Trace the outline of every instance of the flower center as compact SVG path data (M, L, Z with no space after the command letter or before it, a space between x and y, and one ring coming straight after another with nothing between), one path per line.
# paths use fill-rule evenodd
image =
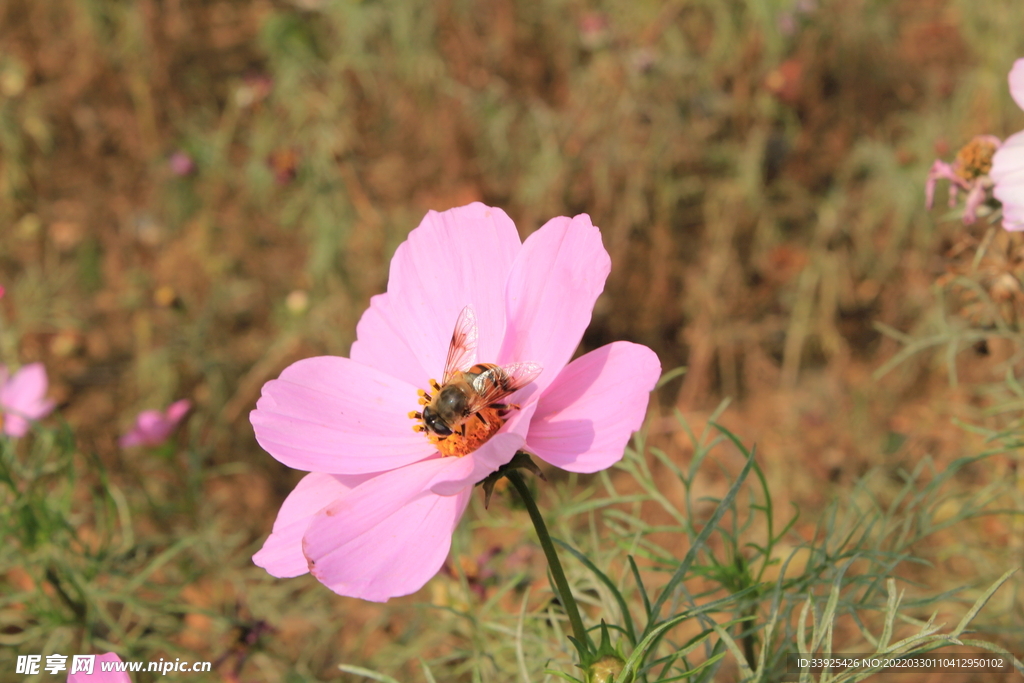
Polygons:
M504 424L510 411L520 407L514 404L486 403L480 406L471 384L460 381L454 381L442 386L435 380L430 380L433 394L420 390L419 401L423 408L422 412L415 411L408 414L418 422L413 429L424 434L443 456L462 457L475 451L490 439Z
M992 159L999 145L986 136L977 136L957 152L954 169L958 176L967 181L971 181L981 176L988 174L992 166Z

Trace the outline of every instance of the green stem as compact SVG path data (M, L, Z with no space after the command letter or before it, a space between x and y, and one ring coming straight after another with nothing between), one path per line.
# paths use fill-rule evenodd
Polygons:
M576 640L585 648L588 644L588 635L581 618L578 608L559 560L553 543L541 514L526 483L517 470L510 470L504 474L515 488L527 509L547 559L561 603L568 617Z

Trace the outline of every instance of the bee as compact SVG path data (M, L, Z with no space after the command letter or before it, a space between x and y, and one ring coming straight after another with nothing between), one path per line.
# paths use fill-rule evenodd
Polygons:
M411 412L408 416L419 421L414 429L425 434L444 456L464 456L476 450L501 428L511 411L520 409L518 405L501 401L531 382L542 372L542 366L534 362L522 362L501 366L494 364L476 362L478 334L476 318L472 308L467 306L461 312L457 320L448 352L441 384L431 378L430 383L433 393L419 390L419 402L423 407L422 412Z

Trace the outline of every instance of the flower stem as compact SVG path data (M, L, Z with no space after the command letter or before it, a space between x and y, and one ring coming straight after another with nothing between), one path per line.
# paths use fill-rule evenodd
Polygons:
M535 502L528 486L517 470L506 471L505 476L514 486L527 509L547 559L561 603L569 619L575 638L583 648L588 646L588 635L582 621L578 607L571 592L565 575L557 555L555 548L540 511Z

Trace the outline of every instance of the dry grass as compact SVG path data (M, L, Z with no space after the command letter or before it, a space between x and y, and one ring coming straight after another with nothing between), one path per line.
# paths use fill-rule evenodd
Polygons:
M425 212L479 200L505 208L526 235L552 216L587 212L601 228L614 268L582 347L625 338L652 346L666 368L688 365L687 375L656 394L648 440L676 463L688 463L695 450L669 414L679 408L699 427L723 396L737 399L720 420L757 447L778 510L797 503L804 512L794 532L809 539L817 515L870 471L888 473L874 495L893 500L900 475L929 456L942 468L987 447L985 437L950 425L953 417L1000 431L1016 414L988 410L1011 399L993 390L1016 361L1016 337L999 334L954 358L959 384L951 388L945 357L918 353L878 380L871 374L902 347L874 324L922 336L960 323L937 298L936 280L967 268L948 251L971 233L922 207L927 166L978 133L1008 134L1024 124L1005 89L1005 73L1024 48L1024 14L1016 0L981 3L952 0L701 1L516 3L511 0L379 3L370 1L10 0L0 5L0 280L5 286L0 356L8 365L43 360L76 445L65 452L78 484L64 491L82 537L64 548L71 553L104 533L132 550L122 568L92 564L96 589L113 591L170 549L175 552L135 587L138 604L84 628L39 574L11 568L0 587L40 594L0 629L5 644L37 648L50 638L80 652L122 643L138 656L172 652L223 663L212 680L318 680L334 677L339 661L379 667L406 681L422 679L417 656L446 666L464 681L488 636L472 615L489 599L500 613L517 615L523 593L494 594L518 575L538 602L546 590L541 559L523 532L523 514L497 505L458 532L452 570L417 595L381 607L333 596L309 579L274 581L248 562L297 476L258 449L246 418L264 382L298 357L346 352L367 299L385 287L390 254ZM1007 517L987 517L924 543L918 552L937 561L908 575L932 592L995 579L1020 547L1021 529ZM175 447L149 454L122 452L115 442L141 408L161 407L183 396L197 404ZM1020 460L1011 452L965 469L952 483L967 494L1015 477ZM1021 600L1015 593L989 617L991 631L1020 651ZM466 592L475 558L500 547L499 577ZM722 495L729 482L713 467L701 478L702 495ZM175 176L167 160L179 149L192 156L195 172ZM125 514L133 520L132 542L123 536ZM19 645L25 622L39 628Z

